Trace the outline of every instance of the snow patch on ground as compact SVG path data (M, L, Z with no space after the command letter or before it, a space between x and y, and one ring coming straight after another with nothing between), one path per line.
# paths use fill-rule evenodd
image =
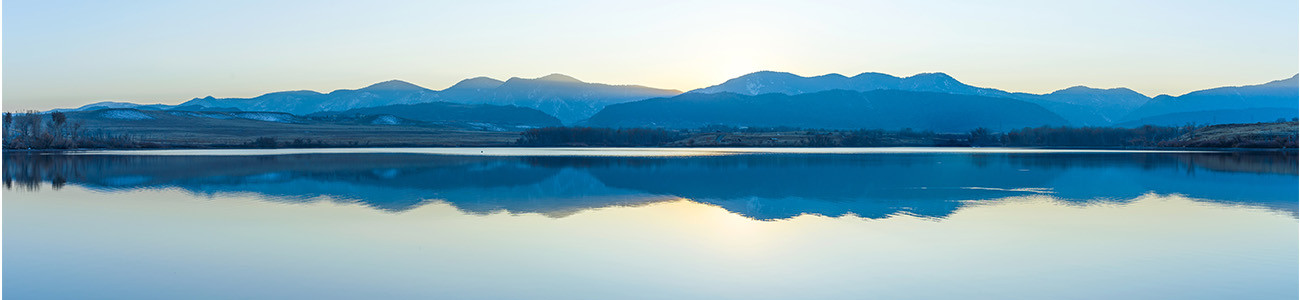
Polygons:
M234 113L233 115L239 118L253 120L282 123L292 123L296 121L296 119L293 115L282 113Z
M174 111L168 113L176 116L187 117L201 118L222 119L233 119L234 117L224 113L212 113L202 112L180 111Z
M760 82L747 82L746 87L747 90L749 95L758 95L761 90L766 86Z
M231 119L235 118L227 114L221 113L198 113L201 117L226 120L227 119Z
M400 119L394 116L390 115L383 115L378 117L371 121L372 124L379 125L397 125L402 123Z
M130 120L142 120L153 119L153 117L147 115L139 111L133 110L127 110L111 109L109 110L105 110L99 114L103 117L111 119Z
M495 124L487 123L483 123L471 122L467 124L479 130L490 131L506 131L505 129L500 127Z

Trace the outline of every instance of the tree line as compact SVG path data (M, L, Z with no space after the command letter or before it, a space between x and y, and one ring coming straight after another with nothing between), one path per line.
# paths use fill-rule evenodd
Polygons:
M566 127L547 127L524 130L515 142L516 146L569 146L576 147L595 146L618 147L674 146L774 146L840 147L936 146L941 147L1209 147L1232 148L1296 148L1296 133L1252 133L1210 136L1201 134L1198 126L1145 126L1133 128L1099 127L1030 127L996 133L986 128L979 128L963 133L937 133L932 131L868 129L845 130L809 129L790 127L741 127L713 125L694 129ZM164 145L142 141L138 136L87 128L83 123L71 120L62 112L42 113L33 110L22 113L3 113L3 148L8 149L144 148L156 148ZM273 137L260 137L243 144L227 145L223 147L275 148L358 147L357 142L344 143L321 139L278 140Z
M42 113L37 111L27 111L22 113L4 112L3 117L3 127L0 131L3 135L3 148L8 149L65 149L88 148L129 148L156 147L157 145L140 142L138 138L128 134L89 129L80 122L70 122L65 114L61 112Z

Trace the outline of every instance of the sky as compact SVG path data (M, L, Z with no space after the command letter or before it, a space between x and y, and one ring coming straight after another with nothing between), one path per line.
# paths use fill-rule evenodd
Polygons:
M1300 7L1296 0L1229 1L934 1L412 1L242 1L3 1L3 111L73 107L101 101L174 104L197 97L250 97L273 91L353 89L394 78L441 90L460 80L477 76L534 78L557 72L590 82L691 90L760 70L784 71L806 76L879 72L900 76L942 71L970 85L1041 94L1076 85L1104 88L1127 87L1147 95L1180 94L1211 87L1256 84L1289 77L1300 70Z

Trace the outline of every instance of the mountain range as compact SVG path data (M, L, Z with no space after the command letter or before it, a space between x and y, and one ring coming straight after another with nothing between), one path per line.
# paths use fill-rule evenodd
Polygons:
M562 74L553 74L533 79L513 78L503 81L485 77L466 79L444 90L436 91L398 80L385 81L355 90L338 90L325 94L312 91L292 91L271 93L251 98L197 98L183 103L179 106L229 107L247 111L262 111L283 112L302 115L320 112L341 111L360 108L433 102L447 102L469 104L511 105L536 109L553 116L566 123L571 123L588 117L609 104L680 94L675 90L657 89L631 85L610 85L584 82Z
M1278 80L1258 85L1223 87L1197 91L1176 97L1165 95L1155 97L1130 113L1124 121L1134 124L1174 125L1190 123L1238 123L1268 121L1280 118L1295 118L1300 105L1298 101L1297 90L1300 85L1300 74L1287 79Z
M1120 126L1246 123L1296 118L1300 109L1297 76L1258 85L1213 88L1178 96L1160 95L1152 98L1126 88L1104 89L1076 86L1045 94L1021 93L968 85L944 73L924 73L906 77L867 72L850 77L838 74L805 77L785 72L760 71L735 78L716 85L685 92L634 85L614 85L584 82L558 73L531 79L517 77L502 81L486 77L467 78L446 89L432 90L399 80L391 80L352 90L345 89L324 93L312 91L274 92L251 98L196 98L177 105L104 102L87 105L74 110L120 109L236 112L240 111L279 112L303 116L352 115L370 114L426 122L438 122L437 118L452 118L461 123L487 119L500 124L552 124L541 114L552 116L559 124L622 127L636 126L685 127L704 125L825 127L830 128L912 128L918 130L961 130L972 126L1007 129L1025 126ZM508 115L487 116L507 111L495 106L512 106L539 111L540 115L511 110Z
M1182 125L1186 123L1206 123L1214 120L1187 119L1161 115L1195 112L1220 111L1218 115L1226 120L1243 121L1272 121L1281 117L1296 117L1297 105L1297 76L1260 85L1218 88L1193 92L1179 97L1164 95L1151 98L1126 88L1099 89L1082 86L1071 87L1046 94L1013 93L995 89L970 86L942 73L924 73L902 78L880 73L864 73L851 77L835 74L807 77L781 72L763 71L753 73L729 80L721 84L691 91L688 93L712 93L727 92L745 95L757 95L771 93L793 95L831 90L869 91L874 90L898 90L1009 98L1037 104L1067 119L1074 126L1146 125L1142 118L1157 120L1177 119L1182 123L1172 124L1167 121L1153 123L1157 125ZM1274 114L1258 114L1254 118L1236 113L1239 109L1275 108Z
M869 91L874 90L896 90L1004 97L1010 94L999 90L975 87L963 84L945 73L923 73L908 77L902 78L880 73L864 73L851 77L838 74L830 74L812 77L804 77L789 73L769 71L760 71L729 80L719 85L689 91L689 93L712 93L727 92L745 95L756 95L774 93L791 95L833 90Z

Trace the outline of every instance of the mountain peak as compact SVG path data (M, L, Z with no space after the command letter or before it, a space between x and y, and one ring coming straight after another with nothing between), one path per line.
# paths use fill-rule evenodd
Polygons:
M765 77L803 77L793 74L793 73L764 70L747 74L736 78L737 79L742 78Z
M426 90L425 88L403 81L394 79L392 80L376 83L359 90L372 91L411 91Z
M479 76L481 77L476 77L462 80L447 89L447 90L456 89L472 89L476 90L485 89L492 89L501 86L504 82L492 78Z
M537 78L534 80L549 81L560 82L564 82L583 83L583 82L575 78L565 75L557 73L552 74Z
M927 73L921 73L908 77L908 79L923 79L940 80L949 81L947 80L956 81L953 77L945 73L941 72L931 72Z
M1139 93L1124 87L1104 89L1100 88L1095 88L1079 85L1055 91L1047 95L1081 95L1085 94L1106 95L1111 95L1115 96L1122 95L1147 97Z
M850 78L859 79L872 79L887 78L897 79L898 77L892 75L876 72L864 72L853 76Z
M1104 91L1107 91L1107 89L1094 88L1086 86L1081 85L1077 85L1063 89L1052 92L1051 94L1081 93L1092 93Z

